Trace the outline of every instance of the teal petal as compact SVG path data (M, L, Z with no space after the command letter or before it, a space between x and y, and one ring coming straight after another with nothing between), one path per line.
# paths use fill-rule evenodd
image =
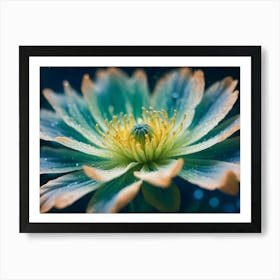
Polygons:
M189 145L200 139L204 136L215 127L223 120L232 108L238 98L239 92L234 90L236 86L237 82L232 80L231 78L228 78L223 81L216 84L208 89L205 94L202 101L197 108L194 121L192 122L191 126L188 131L184 134L185 139L185 143Z
M92 213L109 213L116 212L128 204L137 194L141 185L142 181L137 181L135 177L132 175L132 171L131 171L121 176L103 184L95 193L89 203L87 208L87 212Z
M184 141L184 137L182 137L180 141L176 144L178 146L170 152L170 156L178 156L196 153L204 150L207 149L212 146L223 141L240 129L240 117L241 116L237 115L226 120L219 125L199 141L193 144L188 146L188 145L181 147L180 146Z
M230 194L236 194L238 190L238 186L240 175L240 168L239 164L232 163L215 160L211 160L195 159L184 157L184 165L178 176L194 184L206 189L211 190L219 189L224 191Z
M40 152L40 174L57 173L64 173L82 169L83 165L87 165L97 167L108 168L112 166L112 162L103 158L98 157L79 152L74 150L62 148L41 147Z
M83 196L92 191L98 188L101 184L89 178L85 175L83 171L75 171L75 172L64 175L53 180L51 180L40 188L40 212L48 212L51 208L55 207L59 209L64 208L70 205Z
M131 91L130 101L135 119L136 119L142 116L142 107L148 108L151 105L149 100L150 96L148 84L146 75L144 71L138 70L137 70L132 77L130 81Z
M153 103L156 109L165 109L170 117L173 116L174 110L177 109L177 119L179 123L183 118L185 112L187 116L185 123L185 128L187 128L190 124L194 115L195 109L201 100L203 95L204 87L204 77L202 71L195 71L193 75L189 68L183 68L167 75L159 81L156 87L153 98Z
M234 163L239 163L240 161L240 138L241 137L237 136L225 140L207 149L187 156L188 157L202 159L208 159L224 161ZM185 158L184 155L183 158Z
M81 88L84 97L88 105L90 112L92 116L96 121L101 129L101 130L106 131L106 127L104 121L104 117L103 112L102 112L104 108L99 106L99 95L97 92L96 86L93 83L88 74L85 74L83 78Z
M90 141L93 145L100 146L102 141L101 137L95 129L95 123L91 116L89 109L87 107L85 100L77 94L69 87L65 90L67 95L61 94L57 94L52 91L48 89L44 89L43 93L45 97L56 112L60 117L67 125L75 130L81 134L85 138Z
M80 134L72 128L65 124L63 120L55 113L51 111L45 110L40 110L40 138L43 140L56 142L64 146L81 152L87 154L104 158L111 156L103 148L95 146L94 144L90 142L86 139Z
M72 138L84 143L89 144L90 142L74 129L68 126L55 112L47 110L42 109L40 112L40 137L42 140L49 141L54 141L55 138L60 136Z
M132 113L132 108L129 100L131 89L130 90L129 80L126 74L115 68L111 68L107 70L101 70L97 72L97 78L94 84L87 76L83 79L82 90L85 96L88 96L88 102L94 102L90 105L93 106L92 111L98 110L99 118L107 119L111 119L113 115L121 113Z
M173 183L167 188L158 188L153 186L146 183L143 183L142 190L143 195L146 201L154 207L162 212L174 212L179 211L181 198L180 197L180 192L177 186Z

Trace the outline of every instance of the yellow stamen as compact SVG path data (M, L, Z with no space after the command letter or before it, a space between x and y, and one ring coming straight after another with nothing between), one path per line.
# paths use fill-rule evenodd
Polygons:
M175 109L173 115L169 118L167 111L164 110L158 111L151 107L148 110L142 106L142 115L136 120L133 115L120 113L119 115L113 115L111 120L105 120L105 124L107 131L103 132L96 124L96 130L102 137L104 146L112 152L116 158L124 159L145 163L151 163L164 158L165 153L172 149L176 142L176 137L182 132L184 125L183 123L186 119L186 113L181 123L176 123L177 119L177 113Z

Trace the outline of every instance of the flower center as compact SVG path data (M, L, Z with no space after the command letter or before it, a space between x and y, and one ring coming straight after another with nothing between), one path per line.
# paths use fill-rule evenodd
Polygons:
M131 135L134 136L135 140L144 146L146 138L150 138L148 139L151 140L151 137L153 133L153 130L150 125L146 124L139 123L141 124L135 124L131 131Z
M101 135L103 139L102 143L114 159L123 162L130 162L134 161L144 163L150 163L166 158L166 152L173 148L177 134L178 136L183 128L183 122L187 116L184 116L184 120L179 123L176 122L177 114L175 109L172 118L169 118L167 112L164 110L158 111L151 107L147 110L144 106L142 109L142 117L136 120L133 115L121 114L118 116L114 115L111 121L105 120L105 123L107 130L103 131L96 124L96 129Z

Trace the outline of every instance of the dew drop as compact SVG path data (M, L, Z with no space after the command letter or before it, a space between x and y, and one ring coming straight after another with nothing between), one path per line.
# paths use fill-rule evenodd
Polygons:
M172 99L176 100L177 99L179 98L179 94L177 92L173 92L172 95Z
M56 120L55 122L51 122L50 126L51 124L51 127L54 127L58 125L58 122Z

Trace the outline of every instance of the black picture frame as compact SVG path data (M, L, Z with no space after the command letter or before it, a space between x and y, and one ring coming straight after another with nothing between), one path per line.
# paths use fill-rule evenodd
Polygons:
M19 85L20 107L20 200L20 225L19 230L23 233L52 233L88 232L105 233L179 233L190 232L188 233L217 232L226 233L233 232L253 232L257 233L261 232L261 46L19 46ZM29 221L29 129L29 81L29 58L33 56L133 56L244 56L251 57L251 129L251 153L251 223L34 223ZM32 174L32 176L39 176L39 174Z

